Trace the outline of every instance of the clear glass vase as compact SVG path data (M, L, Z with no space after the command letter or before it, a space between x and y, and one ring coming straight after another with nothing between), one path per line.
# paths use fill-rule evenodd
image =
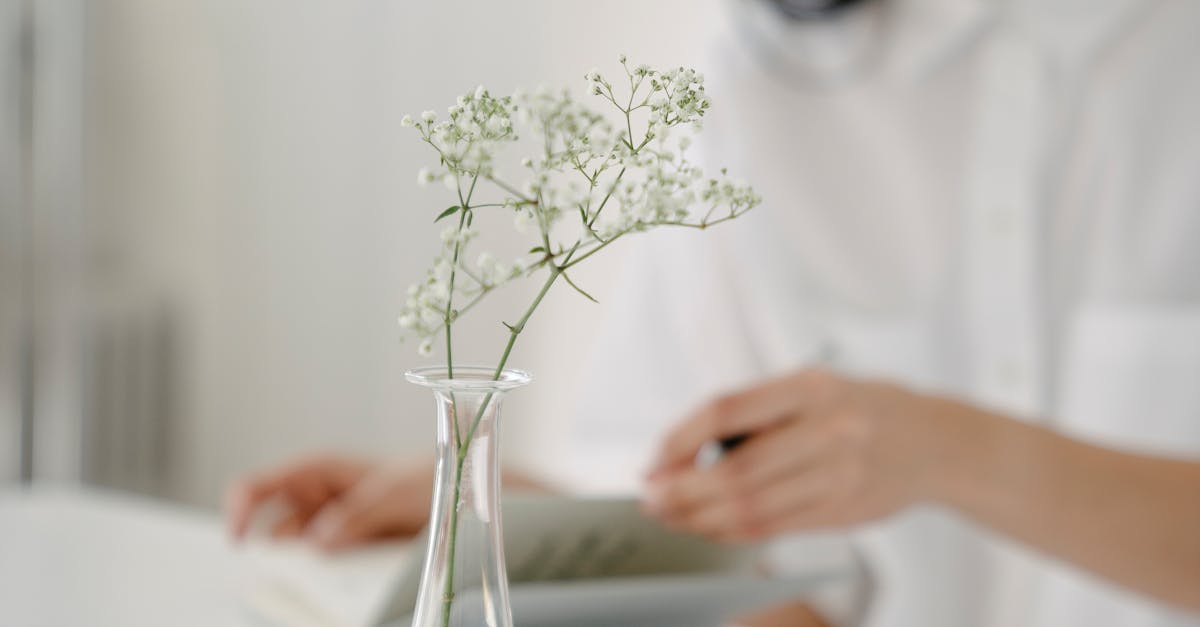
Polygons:
M452 379L444 366L416 369L405 374L409 381L432 389L437 401L437 464L429 529L429 543L412 627L512 627L512 618L502 540L499 436L501 403L506 392L528 383L532 377L519 370L503 370L497 378L493 369L478 367L454 367Z

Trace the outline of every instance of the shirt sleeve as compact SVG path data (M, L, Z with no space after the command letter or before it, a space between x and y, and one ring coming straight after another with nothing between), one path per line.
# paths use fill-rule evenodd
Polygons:
M563 463L563 483L584 493L631 493L637 490L641 476L664 432L694 406L729 387L753 379L760 369L756 355L746 340L738 308L732 305L728 286L714 260L716 242L703 242L697 233L664 231L640 236L628 257L585 375L585 380L569 432L567 447L569 463Z

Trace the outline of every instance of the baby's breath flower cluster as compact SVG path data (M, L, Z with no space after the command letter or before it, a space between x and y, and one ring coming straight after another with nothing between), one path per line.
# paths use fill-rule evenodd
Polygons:
M448 220L441 236L441 248L424 279L410 288L398 323L409 334L420 339L419 353L429 355L438 336L444 335L448 377L454 378L452 330L455 321L492 291L512 280L543 272L546 278L536 296L518 320L503 323L510 334L493 376L499 379L518 336L553 284L560 278L589 299L593 299L568 276L577 265L626 235L665 225L703 229L736 218L760 203L759 197L746 183L721 176L712 179L685 157L693 133L710 107L701 75L685 67L660 72L643 65L630 67L623 55L620 60L629 90L620 92L596 70L585 75L590 94L606 102L601 112L575 99L568 91L535 90L497 98L482 86L457 99L442 118L433 111L403 118L438 155L438 166L422 168L417 177L420 185L441 181L454 195L455 203L437 215L435 222ZM488 213L509 213L518 232L530 234L534 246L510 262L486 252L467 254L476 239L476 217ZM459 477L476 427L491 397L487 397L465 430L453 419ZM497 162L503 152L524 149L516 179L503 175ZM443 595L442 624L449 625L454 594L453 559ZM451 514L449 542L452 556L457 533L457 508ZM460 480L455 479L453 500L459 500ZM520 144L517 126L531 136Z
M568 275L575 266L626 235L662 225L704 229L739 216L761 202L758 194L744 182L728 178L723 169L718 177L709 177L685 155L710 106L702 75L691 69L654 70L644 65L631 66L622 55L623 89L618 89L596 69L585 75L589 95L597 97L606 105L598 110L575 98L568 90L539 89L497 98L482 86L458 98L443 117L432 111L403 118L438 155L437 165L421 169L417 177L420 185L441 181L454 195L455 203L436 217L448 224L441 233L442 247L424 280L410 287L399 322L407 334L421 339L419 353L431 354L435 339L444 333L452 376L452 323L494 289L513 280L545 271L546 283L522 318L505 324L511 335L497 371L499 375L515 340L551 285L559 278L590 298ZM529 234L533 247L525 254L503 262L489 252L468 255L476 235L476 216L488 212L508 212L518 232ZM511 157L517 177L501 174L500 157ZM521 143L517 129L530 137Z

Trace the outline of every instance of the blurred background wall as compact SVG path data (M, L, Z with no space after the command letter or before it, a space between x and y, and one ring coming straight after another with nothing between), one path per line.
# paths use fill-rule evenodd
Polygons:
M91 481L212 507L229 478L300 452L331 449L392 456L432 453L432 400L402 380L403 370L422 363L413 346L400 344L395 319L407 284L419 278L435 250L437 233L431 218L447 204L445 189L415 187L415 172L431 158L412 130L399 127L403 114L443 108L481 81L497 92L543 83L583 88L582 74L595 66L614 73L619 52L650 64L704 66L707 40L724 9L716 0L582 3L557 0L411 2L243 0L28 0L36 9L38 31L54 50L38 58L37 82L79 87L33 101L34 132L66 145L66 159L36 164L42 186L67 210L55 245L39 245L40 265L65 266L64 276L38 279L73 295L57 303L38 295L38 354L68 346L58 360L40 359L36 388L46 401L37 407L38 477ZM506 457L527 468L548 469L582 379L580 368L605 311L568 290L557 290L535 318L510 363L534 371L538 382L513 397L507 409ZM0 479L17 477L16 442L21 417L21 281L0 281L6 333L0 336ZM504 341L498 320L511 317L527 296L517 289L465 321L462 361L494 362ZM20 216L42 220L47 210L6 186L0 276L23 276L18 246L31 243ZM622 247L578 276L603 303L619 270ZM0 109L0 133L20 133L20 100L5 92ZM20 154L0 151L0 176L19 176ZM50 309L72 312L59 327L43 322ZM3 10L0 27L12 28L21 11ZM11 51L0 54L0 65L15 67ZM71 137L77 139L78 169L70 157ZM56 31L79 34L54 40Z

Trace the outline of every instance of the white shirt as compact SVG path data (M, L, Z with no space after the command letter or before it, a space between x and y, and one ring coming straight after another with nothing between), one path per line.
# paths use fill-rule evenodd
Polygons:
M1200 70L1200 2L1115 0L883 0L833 29L775 26L744 3L707 76L715 105L702 137L710 160L753 182L766 201L756 212L719 230L645 235L595 362L596 394L583 399L572 465L598 489L633 489L661 433L691 407L719 393L808 363L823 353L844 373L886 377L915 387L960 396L1101 444L1136 450L1200 458ZM854 530L878 583L867 623L873 626L1200 625L1191 617L1033 554L943 510L922 507Z

